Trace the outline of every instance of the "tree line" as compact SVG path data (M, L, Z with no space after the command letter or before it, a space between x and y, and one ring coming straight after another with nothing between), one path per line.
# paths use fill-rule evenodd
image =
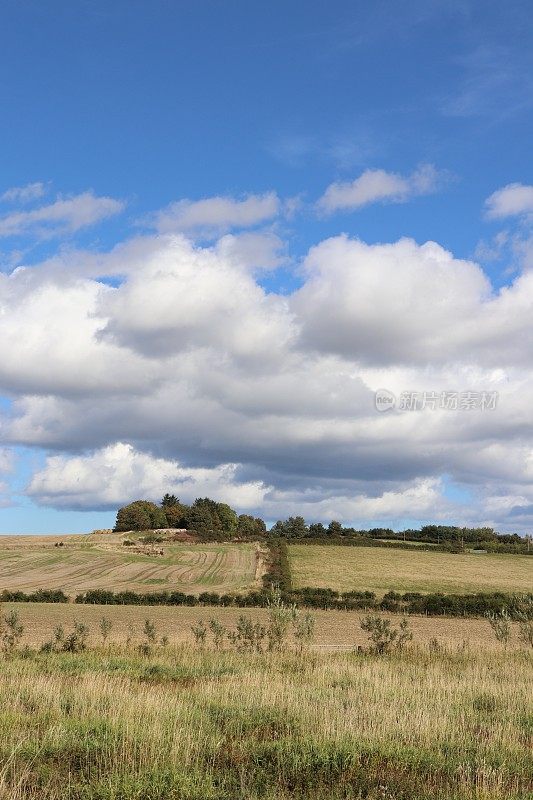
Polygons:
M467 546L502 552L533 553L533 547L529 548L527 540L517 534L500 534L490 527L464 527L448 525L426 525L418 529L409 529L398 531L383 527L367 529L358 529L333 520L327 525L321 522L308 523L302 516L292 516L284 520L278 520L268 531L264 519L246 514L238 514L229 504L206 498L198 498L190 505L183 503L175 495L166 493L159 504L144 500L137 500L119 509L114 530L118 532L151 530L174 528L190 531L204 538L217 540L246 539L266 536L286 539L360 545L408 546L409 542L437 546L446 551L459 552Z
M343 526L339 521L333 520L327 526L320 522L308 524L302 516L295 516L283 521L277 521L270 532L278 536L290 538L363 537L373 539L391 541L414 541L433 544L455 543L460 545L469 544L488 544L492 543L511 544L524 544L524 539L517 534L499 534L491 527L475 527L471 528L445 525L427 525L417 529L408 529L400 531L395 531L390 528L379 527L368 529L359 529L349 526Z

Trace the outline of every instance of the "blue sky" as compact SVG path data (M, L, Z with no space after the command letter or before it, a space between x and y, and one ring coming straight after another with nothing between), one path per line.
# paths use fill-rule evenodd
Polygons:
M527 350L531 296L527 277L533 264L532 212L533 36L528 2L294 2L184 2L7 0L0 11L0 153L0 267L7 281L0 307L21 312L3 323L8 365L0 373L0 432L5 462L0 532L66 532L110 524L115 503L128 498L126 476L113 492L76 490L99 474L130 476L132 496L171 484L187 492L229 492L236 504L274 519L285 509L314 518L337 517L360 524L415 524L440 519L526 531L533 516L531 386ZM384 383L398 392L412 388L496 388L507 400L493 418L468 423L469 458L459 455L465 421L423 413L418 421L422 442L404 421L385 431L383 417L372 417L371 456L364 447L368 398ZM176 316L158 329L155 253L173 273ZM431 265L445 257L421 251L371 249L406 238L421 246L430 240L452 255L451 265L433 275L441 289L432 292ZM371 292L365 265L377 256L384 286L398 278L398 307L383 299L378 278ZM240 314L258 320L263 326L246 332L247 342L260 343L252 354L228 330ZM187 266L215 250L222 263L194 283ZM314 408L292 408L290 376L299 375ZM429 334L432 304L449 303L442 313L438 343ZM354 430L343 404L348 378L353 386ZM215 340L208 342L202 319L225 322ZM265 396L279 382L275 400L260 409L249 397ZM124 363L128 386L115 386L109 376ZM196 207L205 198L222 199L236 206ZM245 248L237 258L228 274L226 248ZM52 294L50 320L42 310L43 286ZM144 280L146 308L136 305L135 286ZM190 251L173 251L172 236L186 237ZM74 381L76 351L88 384ZM470 315L472 326L456 344L455 333ZM396 311L401 321L416 320L410 334L393 321ZM368 321L373 312L387 321L378 347L379 320ZM278 353L280 362L266 367L266 353ZM343 233L348 244L325 248ZM102 321L99 330L88 331L95 314ZM353 304L335 313L353 290ZM184 221L184 208L203 223ZM330 330L319 328L318 319L330 319ZM80 334L76 315L89 321ZM117 353L99 350L104 339ZM356 239L370 249L355 251ZM78 280L75 296L66 291Z

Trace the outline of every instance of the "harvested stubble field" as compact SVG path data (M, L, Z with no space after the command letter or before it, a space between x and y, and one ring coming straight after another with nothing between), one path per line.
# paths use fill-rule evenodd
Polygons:
M145 618L155 622L158 636L168 636L170 643L192 643L191 626L200 620L207 623L214 617L227 627L234 627L240 614L248 615L256 622L266 623L267 610L259 608L240 609L230 607L138 606L54 604L42 603L3 603L4 614L15 609L25 627L24 642L36 647L52 637L52 630L59 625L68 628L75 620L88 624L90 631L89 644L97 645L100 640L98 629L99 622L104 615L113 625L110 637L115 643L122 644L129 638L134 644L142 641L142 629ZM500 646L494 641L487 621L478 619L413 616L408 617L415 642L426 645L433 639L446 646L453 648L466 646L475 649L481 647L499 650ZM339 649L348 649L365 644L366 638L359 625L364 612L328 610L312 611L316 621L314 649L329 651ZM515 630L509 648L517 648L518 643ZM398 616L382 614L397 624Z
M289 555L293 584L296 589L307 586L330 588L340 591L361 590L373 591L380 597L388 591L429 593L433 592L456 593L493 592L531 592L533 588L533 557L514 555L501 555L478 553L451 554L447 553L412 550L326 545L289 545Z
M113 647L76 654L28 654L3 661L0 673L0 796L4 800L354 800L520 800L531 797L533 768L532 660L525 652L413 649L386 657L348 653L270 654L201 651L186 647L155 648L146 656Z
M140 592L163 590L177 590L192 594L204 591L226 592L231 591L246 591L257 586L260 573L260 555L257 544L198 544L166 542L155 547L163 549L163 555L145 553L135 552L122 544L127 535L101 535L41 536L0 536L0 589L31 591L38 589L63 589L68 595L96 588L116 591L129 590ZM62 547L54 546L61 541Z

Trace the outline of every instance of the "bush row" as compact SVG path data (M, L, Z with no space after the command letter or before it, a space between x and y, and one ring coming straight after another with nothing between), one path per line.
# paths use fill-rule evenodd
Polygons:
M472 617L483 616L489 613L495 614L505 610L512 618L517 618L524 613L533 614L533 594L515 595L496 592L458 595L436 593L424 595L417 593L411 593L399 594L395 592L388 592L380 602L380 609L396 612L415 614L424 614L430 616L468 616Z
M513 595L501 593L483 593L459 595L404 593L389 592L379 601L373 592L359 592L355 591L340 593L330 589L305 588L297 590L282 591L282 598L284 602L307 608L344 610L371 609L409 614L422 614L430 616L466 616L475 617L504 610L514 619L529 608L530 612L533 605L533 595ZM103 590L93 590L77 596L75 602L92 604L216 606L254 607L266 607L270 599L270 591L253 591L244 595L204 592L198 596L175 592L138 594L133 592L121 592L115 593Z
M419 614L431 616L474 617L505 611L512 617L516 618L524 612L531 614L533 607L533 594L522 595L499 593L453 594L431 593L432 594L387 592L380 601L373 592L346 592L342 594L331 589L304 588L290 594L294 602L310 607L328 609L354 609L361 608L395 612L406 614Z
M456 594L429 594L389 592L379 601L373 592L359 592L355 591L340 593L332 589L311 587L288 590L280 587L283 601L300 607L344 610L371 609L409 614L421 614L431 616L474 617L505 611L514 619L525 613L533 614L533 594L517 595L500 593ZM77 595L74 602L79 604L152 606L157 605L180 606L209 606L266 607L271 599L270 588L245 594L205 592L197 596L180 592L138 593L131 591L116 592L100 589L95 589ZM31 593L4 590L0 595L0 602L29 602L66 603L70 598L61 590L41 590Z
M210 606L261 607L267 604L270 593L266 591L251 591L243 595L232 593L220 594L213 592L204 592L198 595L190 595L179 591L167 592L160 592L138 593L131 591L114 592L107 590L100 590L96 589L77 595L74 603L87 604L110 605L142 605L197 606Z
M41 589L31 593L25 593L21 591L15 591L3 590L0 594L0 602L30 602L53 603L65 603L69 602L69 597L61 590L49 590Z
M132 591L114 592L106 590L91 590L76 596L75 602L82 604L113 605L159 605L182 606L222 606L245 607L266 607L271 600L271 591L269 590L251 591L246 594L219 594L212 592L205 592L198 595L191 595L180 592L137 593ZM319 609L339 609L343 610L381 608L373 592L349 592L341 594L329 589L300 589L288 591L281 590L281 598L283 602L303 607Z

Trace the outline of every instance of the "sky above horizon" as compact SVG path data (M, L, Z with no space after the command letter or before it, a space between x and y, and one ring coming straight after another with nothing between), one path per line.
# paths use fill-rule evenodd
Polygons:
M523 534L533 528L533 19L528 0L473 2L466 0L224 2L152 0L5 0L0 11L0 153L0 533L67 533L112 526L117 507L139 497L157 500L168 490L187 502L208 495L271 521L299 513L310 521L337 519L360 527L417 526L433 522L494 527Z

